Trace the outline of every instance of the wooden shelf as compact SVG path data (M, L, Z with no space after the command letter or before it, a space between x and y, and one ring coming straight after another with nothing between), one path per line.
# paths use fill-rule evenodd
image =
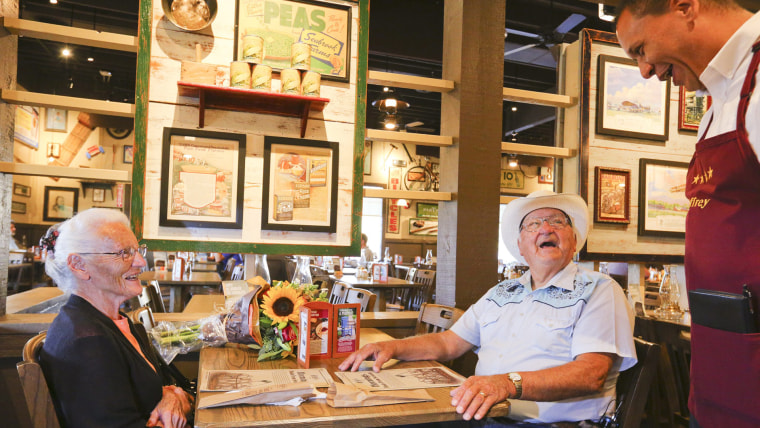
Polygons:
M565 159L576 156L576 151L568 148L543 146L515 143L501 142L501 151L509 153L548 157L561 158Z
M75 28L68 26L51 24L10 17L0 17L0 25L6 28L11 34L39 39L48 40L64 43L81 45L128 52L138 52L138 47L137 37L120 34L80 28Z
M367 128L365 135L365 140L372 141L380 141L406 143L413 143L417 145L432 146L440 146L438 147L451 146L453 143L453 137L402 132L380 130Z
M424 90L434 92L447 93L454 89L455 85L453 81L447 80L421 77L402 74L376 71L368 71L367 84L419 90Z
M68 167L47 165L24 164L13 162L0 162L0 173L19 175L81 179L120 182L131 182L131 175L128 171L122 170L112 170L89 168Z
M134 117L135 111L135 105L130 103L116 102L65 96L45 94L32 92L4 89L0 89L0 99L10 104L34 106L50 108L59 108L67 110L72 110L89 113L123 117Z
M248 89L224 87L185 82L177 82L180 95L199 99L199 127L204 128L205 108L212 108L225 110L277 115L291 117L297 117L301 119L301 137L304 138L309 111L321 112L330 100L326 98L304 96L258 91Z
M578 101L576 97L524 90L504 87L503 90L503 100L542 105L553 107L567 108L576 105Z
M412 191L394 190L370 188L365 188L363 191L364 197L369 197L391 199L425 200L434 201L452 201L452 194L448 192Z

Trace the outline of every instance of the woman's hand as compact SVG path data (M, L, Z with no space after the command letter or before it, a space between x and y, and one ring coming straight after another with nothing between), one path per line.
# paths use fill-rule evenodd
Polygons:
M489 409L495 404L507 399L510 389L511 383L505 375L495 375L493 376L472 376L465 380L463 384L451 391L452 400L451 404L456 407L457 413L463 414L463 420L469 420L473 418L479 420L486 416Z
M184 428L187 423L187 416L192 410L192 397L179 387L173 386L165 386L163 389L163 396L161 400L153 410L146 425L150 427L157 426L165 428Z

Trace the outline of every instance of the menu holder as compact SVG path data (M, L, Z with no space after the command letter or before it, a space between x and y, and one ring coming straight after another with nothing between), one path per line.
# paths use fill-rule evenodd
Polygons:
M372 265L372 277L373 281L382 282L388 282L388 265L384 263L376 263Z
M301 307L299 322L299 347L297 356L297 360L300 367L309 368L309 359L323 359L332 357L332 343L335 332L334 310L333 305L327 302L309 302Z
M359 349L360 325L360 314L361 306L357 303L349 304L337 304L333 305L333 309L335 327L333 329L333 341L332 358L338 358L347 356Z

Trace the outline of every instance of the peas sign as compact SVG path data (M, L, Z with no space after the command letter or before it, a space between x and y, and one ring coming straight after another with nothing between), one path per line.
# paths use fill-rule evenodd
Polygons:
M238 0L235 47L235 60L242 59L243 37L247 35L255 35L264 39L264 54L263 63L277 69L291 68L291 48L294 43L304 43L310 46L311 54L310 69L321 74L327 79L348 82L350 59L351 19L351 6L311 1L280 0Z

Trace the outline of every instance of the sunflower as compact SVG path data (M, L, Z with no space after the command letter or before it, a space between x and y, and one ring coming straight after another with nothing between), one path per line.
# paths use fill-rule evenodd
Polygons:
M280 287L272 287L263 299L262 308L262 312L268 317L272 319L273 323L281 323L289 321L298 322L300 307L306 302L304 298L296 289L286 286Z

